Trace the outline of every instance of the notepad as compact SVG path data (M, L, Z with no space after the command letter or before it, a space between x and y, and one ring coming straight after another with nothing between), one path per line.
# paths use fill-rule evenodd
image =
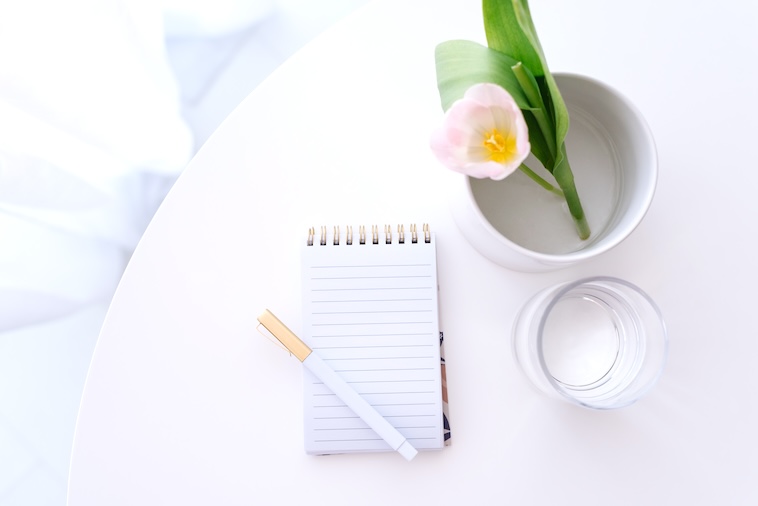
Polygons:
M373 227L322 228L319 235L311 230L302 252L303 340L419 450L442 448L445 443L438 307L438 292L435 237L425 226L421 231L414 227ZM309 371L304 372L304 424L306 453L317 454L389 451L389 446Z

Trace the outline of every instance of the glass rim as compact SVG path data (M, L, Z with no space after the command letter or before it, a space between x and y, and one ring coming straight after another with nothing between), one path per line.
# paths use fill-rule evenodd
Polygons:
M565 283L556 292L552 294L540 317L537 329L536 343L540 368L551 387L558 393L572 403L593 409L612 409L624 407L634 403L656 384L661 375L668 358L668 335L664 318L657 303L643 290L635 284L620 278L609 276L589 276ZM542 348L543 342L543 334L546 322L556 304L569 292L579 286L596 282L613 283L622 285L633 290L647 302L660 323L663 337L663 353L662 364L655 376L639 393L627 402L605 407L582 401L566 392L566 388L557 380L553 376L547 366Z

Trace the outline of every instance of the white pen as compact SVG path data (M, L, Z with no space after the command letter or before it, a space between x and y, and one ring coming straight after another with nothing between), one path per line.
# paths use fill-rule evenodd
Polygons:
M382 416L329 366L275 316L268 309L257 318L259 322L318 378L368 425L372 429L389 444L392 449L397 451L405 458L410 461L416 456L418 452L395 427Z

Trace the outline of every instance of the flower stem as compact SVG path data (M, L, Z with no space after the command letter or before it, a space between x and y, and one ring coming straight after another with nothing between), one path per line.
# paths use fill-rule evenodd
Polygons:
M543 187L565 199L581 240L585 240L590 237L591 232L577 192L572 171L569 164L566 152L565 144L561 142L560 147L556 146L555 127L548 119L545 108L545 101L542 96L538 85L533 76L527 72L522 63L519 62L511 68L527 98L528 102L532 106L530 110L536 120L543 137L551 154L557 162L551 172L559 186L559 190L532 171L524 165L520 167L527 175Z
M573 174L571 170L566 153L565 143L560 147L562 156L560 161L554 169L552 173L561 189L568 205L569 210L578 232L580 239L585 240L589 237L591 232L584 212L575 186Z
M561 189L557 188L551 184L527 166L525 164L521 164L519 169L539 185L545 189L551 192L560 197L564 197L564 193Z

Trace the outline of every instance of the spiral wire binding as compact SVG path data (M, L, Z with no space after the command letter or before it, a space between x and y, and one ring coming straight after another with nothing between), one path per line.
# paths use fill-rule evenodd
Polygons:
M405 228L402 223L397 226L397 244L405 244L406 240ZM419 237L419 232L416 224L411 224L409 228L410 236L410 240L412 244L418 243ZM394 236L392 226L384 224L385 244L392 244ZM320 226L320 239L319 244L326 247L328 240L328 227ZM358 233L358 243L362 245L366 243L367 237L366 226L360 225ZM340 244L341 236L341 231L339 226L333 226L333 233L332 244L336 246ZM371 225L371 238L372 244L379 244L379 227L376 225ZM308 228L307 242L307 246L313 246L315 243L315 238L316 234L315 227ZM429 224L423 224L422 231L425 243L431 243L431 233ZM348 225L346 229L345 245L353 245L353 227Z

